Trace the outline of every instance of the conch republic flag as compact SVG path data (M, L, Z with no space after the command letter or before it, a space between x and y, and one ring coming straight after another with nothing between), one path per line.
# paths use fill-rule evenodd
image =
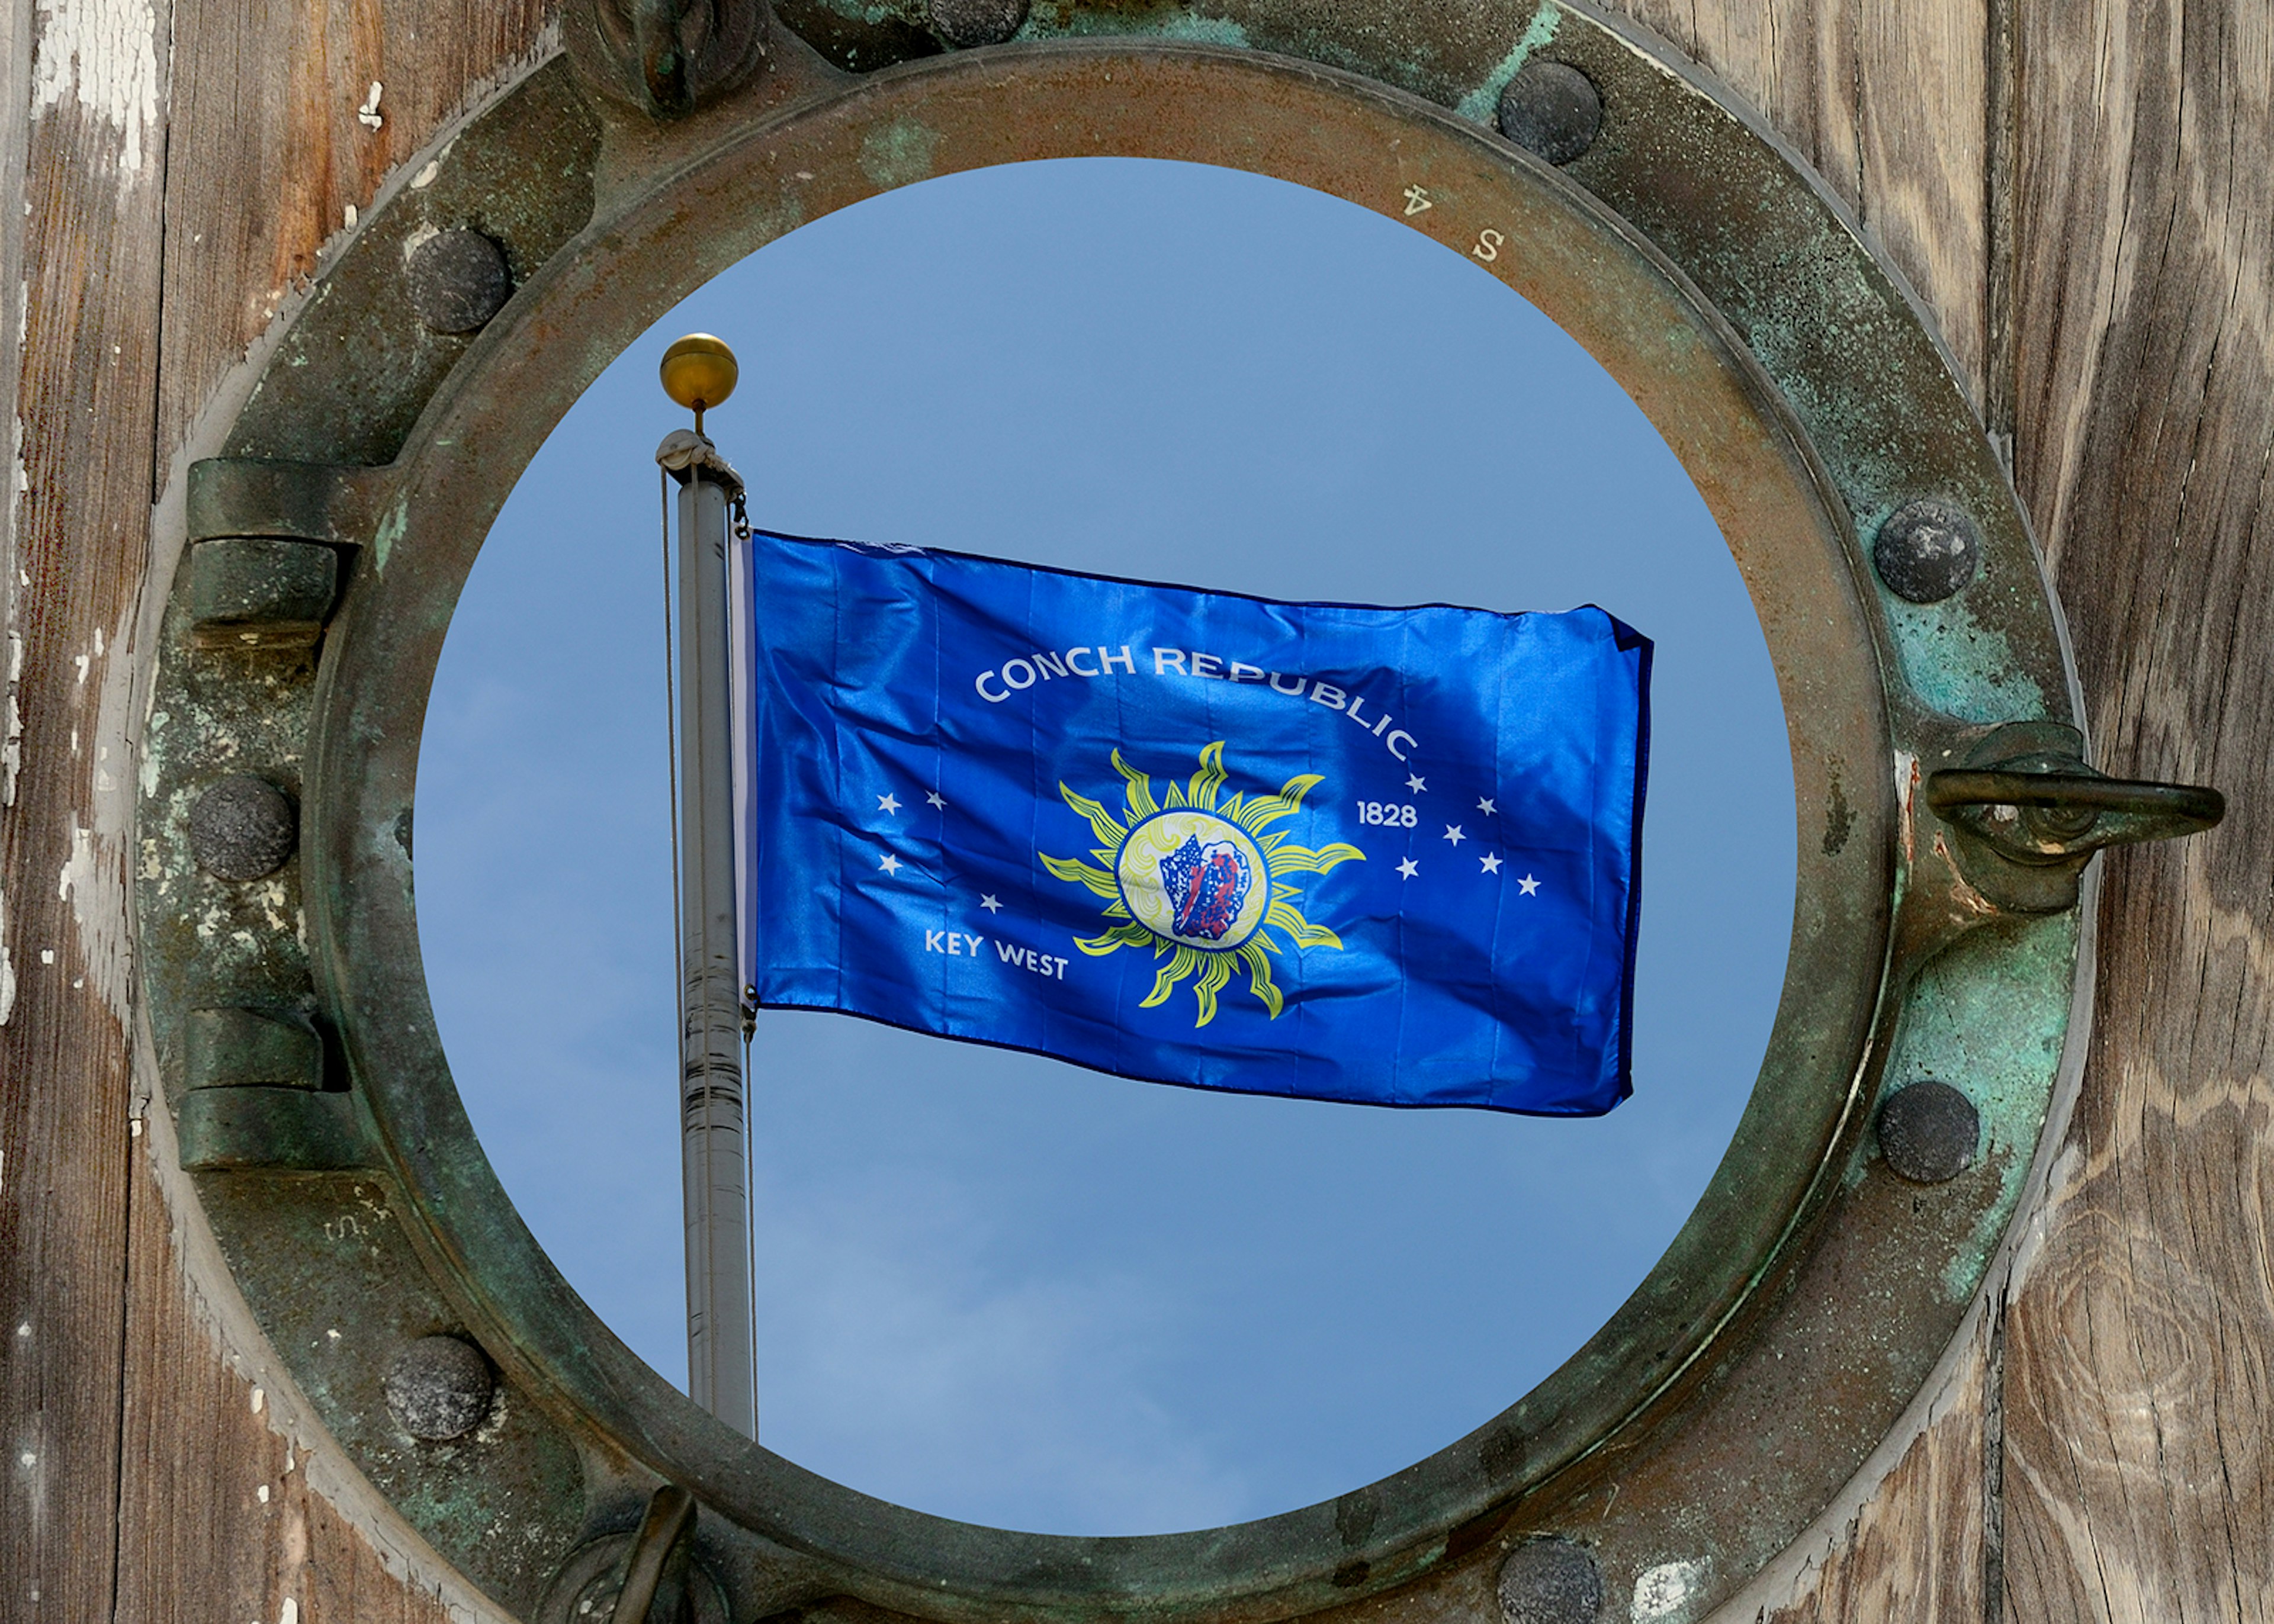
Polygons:
M1604 1113L1628 1094L1651 643L1599 608L1543 614L1291 603L1065 572L955 553L756 534L736 559L743 967L761 1006L838 1011L933 1034L1037 1052L1125 1077L1237 1092L1395 1106L1466 1106L1571 1116Z

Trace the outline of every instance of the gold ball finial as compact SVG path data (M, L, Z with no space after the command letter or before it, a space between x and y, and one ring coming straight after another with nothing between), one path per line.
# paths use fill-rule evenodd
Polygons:
M698 421L706 410L717 408L730 396L738 380L739 368L730 347L713 335L690 334L674 342L664 353L659 370L662 387L673 402L697 413Z

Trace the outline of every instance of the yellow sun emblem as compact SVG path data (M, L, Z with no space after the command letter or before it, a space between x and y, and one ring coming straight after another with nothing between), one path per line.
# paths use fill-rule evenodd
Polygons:
M1357 847L1339 842L1314 849L1287 843L1285 832L1266 832L1269 824L1297 811L1321 775L1298 775L1271 795L1234 793L1219 804L1224 743L1219 740L1201 750L1198 771L1186 783L1169 782L1164 800L1156 801L1150 779L1113 752L1111 762L1126 783L1124 819L1061 782L1060 793L1072 810L1087 820L1102 845L1090 854L1105 867L1042 854L1041 860L1054 876L1110 899L1103 916L1125 921L1074 944L1093 958L1149 945L1162 964L1142 1007L1161 1005L1186 978L1196 974L1197 1027L1209 1024L1237 960L1249 970L1249 989L1276 1019L1284 1005L1268 957L1284 951L1275 928L1300 947L1342 947L1334 931L1308 922L1295 906L1299 890L1282 876L1327 872L1344 861L1365 859Z

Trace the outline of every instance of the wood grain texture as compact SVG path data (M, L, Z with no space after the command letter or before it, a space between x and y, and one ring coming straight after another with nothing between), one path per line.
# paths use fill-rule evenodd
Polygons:
M2015 304L2019 357L2017 472L2059 574L2103 762L2115 771L2218 784L2231 795L2230 820L2212 836L2106 859L2100 994L2087 1085L2013 1301L2007 1400L2007 1607L2014 1620L2262 1620L2274 1615L2270 1357L2274 1357L2273 1176L2274 913L2274 684L2265 650L2274 633L2274 16L2265 6L2093 3L2025 11L2016 54L2021 96Z
M433 1624L443 1604L394 1576L358 1528L286 1462L289 1445L252 1406L252 1383L231 1369L185 1282L143 1139L134 1138L124 851L132 786L128 646L148 554L153 492L196 408L316 252L339 198L369 199L388 166L423 144L486 78L532 48L544 23L535 6L200 7L194 17L146 0L18 1L6 14L14 41L1 68L0 257L28 272L20 351L13 318L4 325L9 424L22 417L25 490L6 506L6 632L20 643L19 768L0 781L0 931L10 980L0 1006L0 1414L7 1455L0 1487L0 1620L357 1620ZM361 140L368 79L342 102L331 88L370 63L396 83L379 140ZM172 413L162 410L162 350L170 366ZM194 49L169 62L172 37Z
M1989 208L1985 186L1992 0L1630 0L1617 8L1656 31L1728 84L1818 170L1860 219L1871 240L1909 277L1956 360L1959 375L1979 409L1988 387Z
M272 5L237 0L184 0L179 8L175 177L167 192L166 328L160 417L160 444L174 447L224 372L316 272L325 245L371 205L384 178L501 75L543 47L557 27L554 0L294 0Z
M26 425L8 568L18 589L9 629L20 757L0 820L0 892L14 992L0 1039L0 1415L7 1454L0 1480L0 1606L11 1617L102 1620L112 1608L130 1108L124 917L127 760L107 744L126 665L119 642L139 590L148 539L163 162L164 12L150 0L39 9L29 21L28 102L8 110L11 149L23 163L24 319L16 402Z
M440 1598L390 1572L361 1530L312 1485L309 1439L286 1423L256 1378L217 1355L208 1315L185 1284L164 1195L147 1161L133 1170L125 1349L116 1619L143 1624L227 1624L296 1617L304 1624L441 1624L452 1615Z

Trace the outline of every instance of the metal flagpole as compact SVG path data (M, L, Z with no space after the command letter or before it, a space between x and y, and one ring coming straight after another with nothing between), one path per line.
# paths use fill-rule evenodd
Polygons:
M678 480L681 774L681 1108L690 1396L713 1415L749 1437L757 1437L755 1346L744 1086L741 1057L742 1005L737 947L727 539L728 506L742 494L742 481L702 432L703 412L727 399L738 372L727 346L705 334L677 340L666 352L660 373L666 394L695 412L696 427L667 435L656 455Z

